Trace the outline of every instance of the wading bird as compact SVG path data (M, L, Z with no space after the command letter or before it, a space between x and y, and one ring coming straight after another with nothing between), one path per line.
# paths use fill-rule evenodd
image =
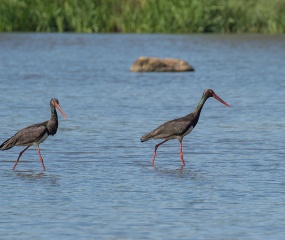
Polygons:
M178 139L180 143L180 156L183 166L186 164L183 157L182 144L183 137L187 135L191 132L198 122L200 114L204 104L209 97L213 97L225 105L229 107L231 106L225 102L220 98L216 95L212 89L206 89L203 93L202 97L195 110L191 113L183 117L179 118L166 122L150 132L141 137L141 142L145 142L151 139L164 139L164 141L160 143L155 146L154 152L152 160L152 164L154 167L154 163L156 155L157 148L162 144L169 140L174 139Z
M12 169L13 170L15 169L19 160L22 155L30 146L35 145L37 148L40 160L42 164L43 169L45 170L44 162L40 152L39 144L46 140L49 135L55 135L57 131L58 127L58 118L57 113L55 107L59 110L65 119L67 119L66 115L61 108L57 99L53 97L50 102L51 116L50 120L40 123L29 126L19 131L13 136L1 144L0 149L3 150L7 150L15 146L27 146L24 150L20 152L18 158L15 163Z

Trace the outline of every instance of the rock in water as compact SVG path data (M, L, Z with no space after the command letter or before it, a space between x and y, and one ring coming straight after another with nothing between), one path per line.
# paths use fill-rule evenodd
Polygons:
M164 59L152 57L139 57L134 63L131 68L130 70L133 72L177 72L190 71L194 71L194 68L191 66L185 61L177 59L171 58L164 58Z

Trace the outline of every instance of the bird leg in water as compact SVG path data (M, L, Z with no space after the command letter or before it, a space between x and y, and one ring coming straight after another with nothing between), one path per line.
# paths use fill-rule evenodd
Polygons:
M18 158L15 163L12 169L13 170L16 168L17 164L18 163L20 158L22 155L30 146L27 146L24 150L20 152Z
M180 141L180 156L182 163L183 167L185 164L183 156L182 145L182 141Z
M154 162L156 155L156 151L158 147L167 141L169 140L166 140L160 143L155 146L154 154L152 160L152 166L154 166Z
M40 159L41 162L43 167L44 171L47 170L45 168L43 159L41 155L39 146L37 146L38 152Z

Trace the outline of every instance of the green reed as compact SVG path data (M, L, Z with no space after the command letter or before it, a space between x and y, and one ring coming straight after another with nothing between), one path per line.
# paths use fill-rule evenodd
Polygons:
M0 31L25 31L48 32L121 32L148 33L202 33L206 32L223 33L241 33L245 32L254 33L285 33L285 0L80 0L0 0Z

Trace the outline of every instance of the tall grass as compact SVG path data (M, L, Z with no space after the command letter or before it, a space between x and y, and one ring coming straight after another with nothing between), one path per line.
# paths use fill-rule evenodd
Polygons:
M285 33L285 0L0 0L0 31L25 31L48 32L63 32L67 31L78 32L119 32L152 33L156 32L161 33L200 33L204 32L225 33L240 33L244 32L257 33Z

